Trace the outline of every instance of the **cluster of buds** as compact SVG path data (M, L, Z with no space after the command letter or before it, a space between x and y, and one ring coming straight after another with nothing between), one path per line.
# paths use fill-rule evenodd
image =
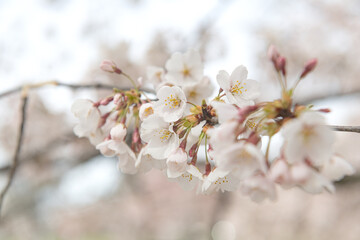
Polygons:
M312 106L302 106L293 103L293 93L300 80L313 70L318 61L310 59L292 88L288 88L286 77L286 59L272 46L269 51L269 57L278 73L281 87L281 97L271 102L256 102L260 94L259 82L247 78L247 69L242 65L235 68L231 74L221 69L216 77L219 88L218 94L211 100L207 100L213 93L215 89L208 77L203 75L203 64L198 51L190 50L185 53L174 53L166 63L165 68L149 66L146 78L156 91L156 100L151 100L135 83L133 89L126 91L115 89L112 95L96 102L80 99L73 104L72 111L79 120L74 129L76 136L89 138L90 142L105 156L118 157L118 168L126 174L143 173L155 168L164 172L168 178L178 182L185 189L196 189L198 193L209 194L216 191L240 191L255 201L260 202L267 198L276 199L276 185L286 188L299 187L310 193L318 193L324 190L334 191L333 181L338 180L347 175L353 174L354 168L332 150L334 135L331 129L327 127L323 116L324 110L313 110ZM279 155L271 159L269 153L271 138L280 133L285 140ZM101 68L105 71L126 76L130 81L135 82L111 61L104 61ZM262 143L264 139L268 140L264 147Z

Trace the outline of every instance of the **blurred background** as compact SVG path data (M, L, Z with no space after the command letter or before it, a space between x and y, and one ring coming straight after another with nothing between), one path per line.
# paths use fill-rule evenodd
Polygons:
M317 57L320 65L299 85L295 98L302 103L313 102L317 108L328 107L333 110L327 117L329 124L344 125L360 125L360 60L360 2L356 0L305 0L301 1L269 0L238 1L234 0L59 0L0 0L0 93L20 85L51 80L77 84L100 83L126 87L128 83L123 79L100 71L99 65L103 59L112 59L126 72L135 78L144 76L147 65L163 66L171 53L192 48L200 50L205 66L205 73L214 81L219 70L231 71L240 64L247 66L250 78L258 80L263 85L261 100L269 100L279 97L280 90L266 52L270 44L276 45L281 53L288 58L288 74L290 82L295 81L307 59ZM309 195L298 189L284 191L278 188L278 201L258 204L236 192L203 196L182 190L177 183L169 182L161 172L154 170L144 175L124 175L116 169L116 159L101 157L87 139L79 139L71 132L76 121L70 112L71 103L78 98L97 99L108 94L108 90L77 90L48 86L30 92L24 139L19 168L12 186L5 199L0 226L0 239L93 239L196 240L209 239L222 240L245 239L253 240L272 239L359 239L360 201L360 135L353 133L337 133L337 141L334 150L346 158L358 171L357 175L345 179L336 185L336 194ZM15 149L20 113L20 94L16 93L0 99L0 188L4 186Z

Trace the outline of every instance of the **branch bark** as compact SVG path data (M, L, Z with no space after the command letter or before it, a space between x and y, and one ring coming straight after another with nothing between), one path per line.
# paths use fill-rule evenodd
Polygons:
M0 94L0 98L22 91L22 89L30 89L37 88L49 85L67 87L73 89L97 89L112 90L115 88L122 90L129 90L128 86L127 88L122 87L118 87L110 85L97 83L93 84L72 84L64 83L54 80L55 81L50 81L44 82L37 84L31 84L14 88L4 92ZM150 93L154 93L155 92L151 89L146 88L142 88L139 90Z
M0 194L0 217L3 204L4 198L12 183L18 166L20 153L24 134L24 130L26 117L26 112L27 104L28 100L27 93L24 91L21 98L22 99L21 104L21 119L19 127L19 131L16 146L15 153L12 162L12 166L10 167L10 171L5 186L2 190Z
M335 131L350 132L360 133L360 126L339 126L331 125L328 127L330 127Z

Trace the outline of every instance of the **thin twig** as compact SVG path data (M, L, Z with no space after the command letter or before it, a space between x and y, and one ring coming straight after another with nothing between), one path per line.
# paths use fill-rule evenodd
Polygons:
M26 118L26 109L28 100L27 93L24 91L21 98L22 99L21 114L21 121L19 127L19 131L17 140L15 153L10 170L8 177L7 182L0 194L0 217L1 215L1 211L3 203L4 198L13 181L17 168L19 160L20 152L22 144L23 139L25 122Z
M360 133L360 126L335 126L331 125L328 127L330 127L335 131L350 132Z
M33 84L17 87L9 90L0 94L0 98L5 97L14 93L20 92L23 88L29 88L27 89L37 88L49 85L67 87L73 89L99 89L112 90L115 88L122 90L129 90L129 87L123 88L125 87L118 87L110 85L97 83L93 84L72 84L64 83L56 81L49 81L37 84ZM154 91L150 89L146 88L141 88L140 90L144 92L153 93L154 93Z

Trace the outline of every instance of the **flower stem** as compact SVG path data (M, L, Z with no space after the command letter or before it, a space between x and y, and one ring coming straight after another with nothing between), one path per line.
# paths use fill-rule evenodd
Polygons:
M133 85L136 90L138 91L138 87L136 85L134 80L127 74L123 72L120 73L125 76L129 81L130 79L130 81Z
M269 136L269 140L267 146L265 156L266 166L267 164L268 169L270 168L269 155L270 146L271 142L272 136Z

